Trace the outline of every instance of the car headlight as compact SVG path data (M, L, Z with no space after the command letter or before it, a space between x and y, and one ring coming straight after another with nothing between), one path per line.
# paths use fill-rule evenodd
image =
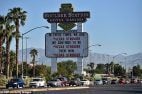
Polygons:
M18 84L16 81L14 84Z

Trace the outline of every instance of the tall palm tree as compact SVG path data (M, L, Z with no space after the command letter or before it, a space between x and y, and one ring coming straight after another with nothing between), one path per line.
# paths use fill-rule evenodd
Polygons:
M35 49L33 49L30 51L31 57L33 57L32 61L33 65L33 77L35 77L35 61L37 54L38 56L38 51Z
M11 22L8 18L7 16L1 16L0 14L0 74L2 71L2 51L3 53L2 49L2 45L3 45L6 33L6 28L10 23Z
M21 26L25 25L26 15L27 12L22 10L22 8L16 7L15 8L8 10L11 12L8 13L8 17L13 21L16 27L16 34L15 38L16 42L16 75L18 78L18 63L19 49L19 44L20 32L19 27L20 29L20 25L23 25Z
M10 45L12 40L13 34L14 36L13 30L14 32L15 26L13 25L7 25L6 30L6 56L7 70L7 78L9 78L9 75L10 71L9 73L10 60Z

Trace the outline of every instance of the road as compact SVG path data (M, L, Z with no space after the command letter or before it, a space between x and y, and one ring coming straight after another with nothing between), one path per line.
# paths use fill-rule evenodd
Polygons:
M102 86L96 86L85 89L81 89L71 90L67 90L53 91L47 91L46 94L142 94L142 85L104 85Z
M35 94L142 94L142 84L128 84L126 85L99 85L91 87L73 87L69 88L71 87L59 88L44 88L32 89L28 88L22 89L11 89L3 91L3 92L7 93L5 92L10 93L19 93L23 94L21 93L32 94L30 93Z

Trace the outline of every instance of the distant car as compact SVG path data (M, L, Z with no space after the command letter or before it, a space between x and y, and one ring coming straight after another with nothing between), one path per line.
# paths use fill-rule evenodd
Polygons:
M46 87L46 82L43 78L39 77L35 77L37 78L33 78L29 84L29 87Z
M131 79L131 81L129 82L136 84L138 82L137 79Z
M118 82L118 80L114 79L112 81L111 79L111 84L117 84Z
M20 78L14 78L9 81L8 82L6 85L6 88L11 88L9 87L16 88L23 88L25 84L23 80Z
M119 84L126 84L126 80L122 78L120 79L119 80Z
M136 82L142 84L142 79L140 79Z
M56 78L59 79L61 82L61 86L67 86L68 84L68 79L65 77L58 77L60 78Z
M94 84L97 85L102 85L103 83L103 81L101 80L95 80Z
M90 84L90 81L88 80L81 80L82 85L87 86L91 85Z
M55 79L48 81L47 84L48 87L57 87L62 86L62 81L59 79Z
M68 84L70 85L68 86L81 86L82 84L80 80L81 79L71 79Z
M108 82L107 78L102 78L103 84L108 84Z

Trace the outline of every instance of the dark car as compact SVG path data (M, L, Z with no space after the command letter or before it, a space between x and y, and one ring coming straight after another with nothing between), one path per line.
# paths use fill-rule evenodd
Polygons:
M117 84L119 82L115 79L113 79L112 81L111 79L111 84Z
M78 79L71 79L68 84L70 85L68 86L81 86L82 84L80 80Z
M9 81L8 82L6 85L6 88L11 88L9 87L16 88L23 88L25 84L23 80L19 78L15 78L13 79L12 79Z
M68 84L68 79L65 77L59 77L58 80L59 78L61 82L61 86L67 86Z

